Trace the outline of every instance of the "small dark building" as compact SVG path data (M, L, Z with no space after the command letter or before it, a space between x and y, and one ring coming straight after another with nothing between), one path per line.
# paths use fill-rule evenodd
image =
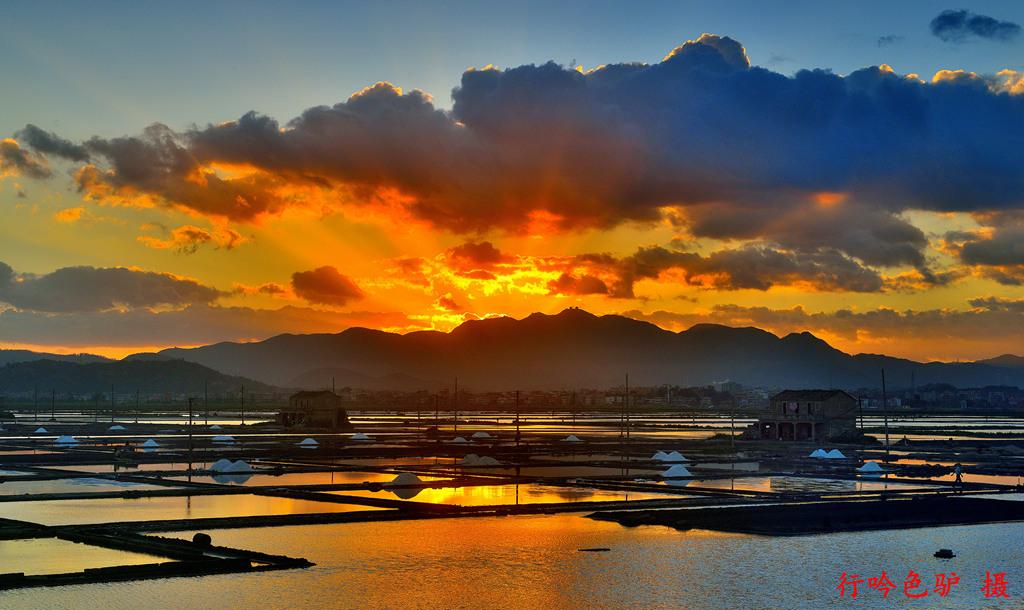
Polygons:
M348 427L349 423L345 409L341 406L342 398L333 392L325 390L319 391L301 391L289 397L289 407L278 414L277 423L286 426L300 425L315 428L330 428L334 429Z
M856 420L857 400L842 390L786 390L771 398L768 410L760 415L757 423L752 425L749 436L763 440L812 441L824 441L857 436Z

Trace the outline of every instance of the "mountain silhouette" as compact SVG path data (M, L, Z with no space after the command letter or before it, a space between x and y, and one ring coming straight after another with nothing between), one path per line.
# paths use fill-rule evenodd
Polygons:
M254 343L221 343L197 348L161 350L159 356L195 362L227 374L248 377L279 386L306 385L315 382L324 388L325 377L313 374L318 369L343 369L346 374L379 380L390 375L401 375L403 389L429 389L438 383L453 384L457 377L460 387L477 390L605 388L622 385L628 373L631 386L671 385L692 386L727 380L755 386L801 388L833 387L850 389L880 386L880 371L885 368L888 387L895 389L931 383L947 383L962 387L1023 384L1024 370L1011 355L986 363L924 363L872 354L848 355L807 332L780 337L760 329L701 324L676 334L642 321L615 315L597 316L573 307L555 315L535 313L521 320L506 317L467 321L448 333L421 330L403 335L356 327L336 334L282 335Z

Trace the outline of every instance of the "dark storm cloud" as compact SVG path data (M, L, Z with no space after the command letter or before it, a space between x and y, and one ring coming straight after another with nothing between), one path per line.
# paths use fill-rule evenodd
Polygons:
M886 68L866 68L844 77L817 69L788 76L750 65L739 42L707 34L677 48L658 64L611 64L586 73L554 64L465 71L450 112L436 109L428 95L379 83L336 105L311 108L286 125L251 112L234 121L178 133L157 124L138 137L90 140L82 144L95 164L81 167L76 177L83 193L124 203L139 195L199 214L253 223L292 206L310 206L311 191L323 191L322 209L367 203L397 206L413 216L459 234L481 235L489 231L524 233L539 220L556 229L612 228L625 222L648 223L662 219L668 209L696 234L724 239L763 240L794 251L805 260L828 247L870 266L908 265L923 268L926 239L899 214L908 210L986 212L1020 209L1024 200L1024 98L993 87L990 80L949 73L934 83L899 77ZM75 145L58 147L59 137L31 132L52 155L79 153ZM810 207L818 193L843 193L833 209ZM221 165L251 169L230 175L210 169Z
M578 277L573 276L567 273L563 273L556 279L549 282L547 286L551 294L570 295L607 294L609 291L607 285L600 279L591 275L585 275Z
M975 14L967 10L945 10L931 21L930 26L931 33L946 42L961 43L972 37L976 37L1002 41L1007 41L1019 36L1021 29L1021 25L1011 22L998 20L988 16Z
M41 153L55 155L72 161L85 162L89 160L89 153L86 147L62 138L52 132L47 132L32 124L28 124L25 128L17 132L15 136L23 141L35 150Z
M704 256L696 253L670 250L659 246L640 247L632 256L620 258L607 254L588 254L575 257L573 265L589 269L594 276L609 275L613 278L608 294L612 298L637 298L633 287L639 280L650 279L655 280L670 272L679 276L681 284L720 290L754 290L765 291L775 286L808 286L813 290L844 292L879 292L887 288L886 282L878 273L832 249L813 252L792 252L752 246L717 251Z
M334 266L325 266L309 271L293 273L291 284L293 291L299 297L316 304L345 306L350 302L362 299L365 295L350 278L342 274Z
M39 154L31 154L21 148L19 144L12 139L0 140L0 178L7 174L22 175L37 179L43 179L50 176L51 172L44 159Z
M981 275L1004 285L1019 286L1024 285L1024 226L1008 226L984 232L953 232L946 235L946 246L957 256L963 264L974 268Z
M182 307L195 304L210 304L226 294L193 280L180 278L170 274L150 272L120 267L114 268L99 268L84 266L62 268L45 275L15 274L9 265L0 263L0 302L6 303L20 310L40 312L96 312L114 309L140 309L162 307Z

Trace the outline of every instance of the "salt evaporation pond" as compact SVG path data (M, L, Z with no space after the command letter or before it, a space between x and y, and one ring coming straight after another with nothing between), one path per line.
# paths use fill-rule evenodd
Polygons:
M0 556L3 562L0 567L8 569L14 569L27 575L41 575L78 572L94 568L127 565L158 563L168 559L161 557L76 543L53 538L0 540ZM0 606L7 606L0 600Z
M0 606L16 608L86 607L180 609L232 608L501 608L676 608L721 610L772 608L815 610L827 608L971 608L1010 609L1024 605L1020 584L1024 581L1024 530L1018 523L834 534L777 538L650 526L631 528L571 515L445 519L206 531L215 544L304 558L317 564L311 568L258 574L233 574L0 592ZM896 586L883 601L879 591L860 585L857 599L840 598L836 587L843 572L865 578L881 576L883 570ZM957 573L961 580L945 598L934 593L913 600L904 595L902 584L912 569L927 588L933 589L937 574ZM1005 574L1009 598L985 599L982 588L986 571ZM955 560L938 560L931 555L939 548L954 548ZM192 539L194 530L164 535ZM578 552L585 548L609 548L603 553Z
M919 483L900 483L879 479L866 480L862 479L851 480L787 476L770 476L766 477L742 477L708 480L694 480L690 486L741 491L788 493L873 492L885 490L894 490L905 491L938 488L925 482Z
M247 486L294 486L344 484L360 484L366 482L387 482L395 479L396 473L364 472L315 472L311 473L289 473L275 476L270 474L253 474L245 482L237 484ZM192 480L202 482L210 482L210 473L204 473L197 475L193 475ZM438 477L420 476L425 481L449 480L449 477ZM168 480L187 481L189 477L168 477Z
M4 496L11 495L63 493L88 493L115 492L129 490L142 490L167 489L163 486L124 481L117 481L95 478L71 478L69 479L45 480L10 480L0 484L0 495ZM0 517L5 516L5 511L0 505Z
M0 507L0 513L5 518L49 525L72 525L132 521L169 520L245 516L347 512L379 509L372 507L247 494L231 494L222 496L206 495L175 497L147 497L127 499L85 499L5 502Z
M604 490L584 488L551 486L535 484L507 484L418 489L412 488L402 488L401 493L418 492L407 498L417 502L466 506L510 505L523 504L588 502L593 501L633 501L638 500L679 498L679 495L674 495L646 492ZM390 499L396 499L398 490L385 490L379 491L369 491L363 490L328 492L338 495Z

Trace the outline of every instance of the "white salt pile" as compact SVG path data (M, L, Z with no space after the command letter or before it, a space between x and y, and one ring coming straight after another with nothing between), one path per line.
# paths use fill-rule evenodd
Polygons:
M561 440L568 442L581 442L581 439L580 439L574 435L569 435L569 436Z
M673 451L666 456L662 461L669 462L685 462L690 461L683 456L677 451Z
M243 460L232 461L227 459L219 459L210 466L209 470L212 471L228 473L245 472L253 472L254 470L250 465Z
M159 447L159 445L156 441L152 439L149 439L141 445L141 447L148 448Z
M108 430L114 431L115 430L123 430L127 429L123 426L119 425L109 426Z
M457 463L465 466L472 465L476 465L480 459L478 455L474 454L469 454Z
M501 464L499 461L492 457L488 456L483 456L478 459L475 465L478 466L500 466Z
M886 471L876 461L872 460L873 461L869 461L859 468L857 470L861 472L873 473L882 472Z
M664 461L668 456L668 454L661 450L659 450L653 455L651 459L657 461Z
M220 435L213 437L212 442L223 442L227 443L234 442L235 439L229 435Z
M478 439L492 438L491 437L491 435L486 432L482 431L477 431L479 432L474 433L471 438Z
M837 449L832 449L827 453L825 457L832 459L844 459L846 456Z
M454 443L458 443L460 443L458 444L470 442L465 439L465 438L461 437L457 437L448 442Z
M74 444L79 442L78 440L71 436L62 435L57 438L54 442L57 444Z
M221 428L219 425L215 424L213 425L211 425L210 428L212 430L220 430Z
M421 479L413 473L403 472L391 481L383 484L384 487L397 486L418 485L424 483Z
M46 434L47 432L46 428L40 427L34 431L34 433L39 434Z
M310 438L306 438L297 445L304 446L317 446L318 442L314 439Z
M809 455L809 457L814 458L823 458L827 457L827 453L822 449L820 448L818 449L817 449Z
M369 441L373 439L362 432L359 432L350 437L352 440L365 441Z
M663 473L662 472L662 477L668 478L679 477L691 477L692 475L685 466L678 464L673 466Z

